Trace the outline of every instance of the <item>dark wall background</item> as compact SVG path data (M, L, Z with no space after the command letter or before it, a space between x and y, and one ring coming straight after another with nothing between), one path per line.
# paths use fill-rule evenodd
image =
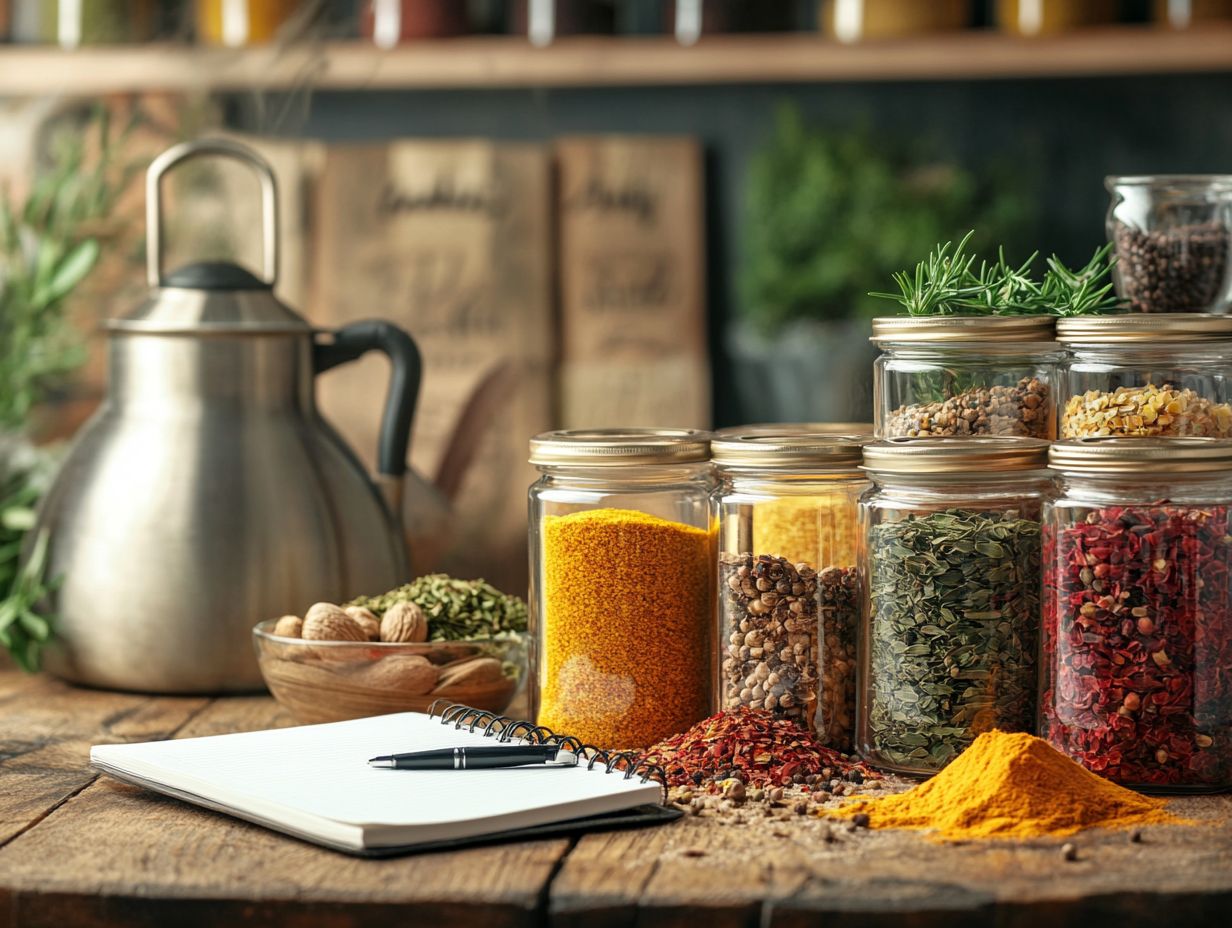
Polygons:
M733 424L741 415L724 369L721 333L726 322L739 311L736 281L740 260L742 183L749 157L770 132L777 103L791 99L811 123L838 128L864 125L901 138L920 139L963 164L977 169L995 161L1020 171L1036 192L1040 215L1039 248L1082 263L1103 240L1103 215L1108 201L1102 179L1109 173L1232 173L1232 74L1084 79L946 82L415 92L329 92L233 102L233 121L249 130L345 142L402 137L483 137L514 140L545 140L567 133L686 133L702 138L708 153L709 314L715 365L716 425Z

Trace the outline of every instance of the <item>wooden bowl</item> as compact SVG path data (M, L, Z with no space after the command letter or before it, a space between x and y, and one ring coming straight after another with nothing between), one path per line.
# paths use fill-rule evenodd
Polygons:
M526 677L527 648L525 635L498 638L408 643L317 641L273 635L273 620L260 623L252 630L258 663L270 693L302 723L326 722L407 711L426 711L433 702L444 700L502 714L516 696Z

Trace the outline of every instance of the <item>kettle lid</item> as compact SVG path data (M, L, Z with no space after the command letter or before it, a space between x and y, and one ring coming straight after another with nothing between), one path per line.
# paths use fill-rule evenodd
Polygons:
M168 333L219 332L255 333L312 332L309 323L273 295L278 270L277 187L273 172L267 161L250 148L228 139L206 139L177 145L160 154L151 164L147 174L147 246L148 278L153 292L134 312L106 324L110 330ZM221 261L194 262L164 274L162 267L161 179L176 164L204 155L226 156L252 166L260 179L263 214L263 275L259 277L236 263Z

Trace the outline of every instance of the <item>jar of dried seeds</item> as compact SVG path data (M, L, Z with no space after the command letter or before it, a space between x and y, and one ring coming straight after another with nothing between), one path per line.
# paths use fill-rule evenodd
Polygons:
M1061 351L1054 341L1055 321L1051 316L899 316L874 319L872 341L883 351L874 364L874 408L876 437L889 439L984 436L1017 436L1044 439L1055 438L1054 388Z
M869 483L860 470L862 437L830 435L826 426L759 427L748 432L725 430L711 442L716 479L715 501L719 522L719 707L728 709L743 705L766 709L811 727L827 744L849 752L853 734L859 587L858 581L857 500Z
M715 543L710 514L709 433L683 430L614 429L544 433L531 441L531 460L542 476L530 489L531 612L534 678L531 706L540 724L606 749L641 749L689 727L711 712L714 658Z
M1113 269L1118 295L1127 300L1133 312L1156 313L1227 312L1232 304L1232 175L1158 175L1106 178L1105 185L1112 197L1105 224L1117 261Z
M861 670L857 709L857 749L871 763L906 774L929 775L942 768L985 730L1035 731L1037 645L1040 620L1040 510L1051 480L1045 470L1048 442L1023 438L971 438L958 440L876 442L863 448L864 467L875 485L860 500L861 523L864 531L864 606L859 645Z
M1232 788L1232 440L1192 438L1060 441L1050 449L1050 466L1060 475L1057 493L1044 509L1041 734L1060 750L1093 771L1121 785L1156 791L1220 791Z
M1113 437L1232 437L1232 316L1192 313L1158 315L1136 314L1063 318L1057 322L1058 340L1069 352L1062 366L1060 428L1062 438Z

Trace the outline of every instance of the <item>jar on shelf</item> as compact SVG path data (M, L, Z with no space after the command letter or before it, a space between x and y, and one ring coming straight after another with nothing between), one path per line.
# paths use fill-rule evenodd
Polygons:
M841 42L850 43L873 39L893 38L961 29L968 24L971 14L971 6L968 0L930 0L926 4L914 0L822 0L820 20L826 33Z
M1159 175L1151 176L1109 176L1104 183L1111 196L1105 228L1117 259L1112 271L1119 296L1128 301L1131 311L1147 313L1225 313L1232 304L1232 175Z
M13 42L54 44L66 48L88 45L142 42L152 38L155 32L155 10L153 0L92 0L88 2L64 0L14 0L11 11L10 36Z
M864 468L874 483L859 503L864 537L863 568L864 605L859 644L860 668L857 701L857 751L874 765L909 775L929 775L946 766L982 732L1036 730L1037 653L1040 612L1041 507L1051 482L1046 469L1048 443L1034 438L985 438L876 442L863 449Z
M1026 37L1054 35L1093 25L1115 22L1117 12L1115 0L997 0L996 17L999 28L1003 31Z
M1061 438L1116 437L1232 437L1232 316L1196 314L1135 314L1065 318L1058 322L1058 340L1069 352L1062 366L1060 426Z
M710 515L709 433L653 428L546 432L532 440L530 460L542 474L530 490L530 546L532 561L532 622L535 677L531 701L538 723L606 749L641 749L685 729L709 714L712 702L714 655L715 536Z
M467 7L453 0L364 0L360 20L360 34L381 48L391 48L405 42L431 38L451 37L463 34L468 30Z
M1182 438L1058 442L1050 451L1050 465L1059 476L1057 495L1045 506L1041 733L1058 749L1096 773L1124 786L1157 791L1214 791L1232 788L1232 442L1218 439Z
M1055 321L1051 316L898 316L873 319L872 341L882 352L874 363L874 411L876 436L883 439L988 436L1014 436L1047 439L1055 438L1054 387L1062 351L1054 341Z
M199 41L205 44L234 47L263 44L273 41L282 27L295 14L300 0L196 0L196 34Z
M1154 17L1156 21L1178 30L1193 28L1212 22L1232 19L1232 0L1154 0Z
M824 742L847 753L851 750L854 727L856 648L859 609L857 500L869 483L861 471L861 439L811 431L805 426L782 426L776 434L767 426L745 434L730 429L716 435L711 445L716 481L715 499L719 536L719 709L746 706L765 709L812 729Z

